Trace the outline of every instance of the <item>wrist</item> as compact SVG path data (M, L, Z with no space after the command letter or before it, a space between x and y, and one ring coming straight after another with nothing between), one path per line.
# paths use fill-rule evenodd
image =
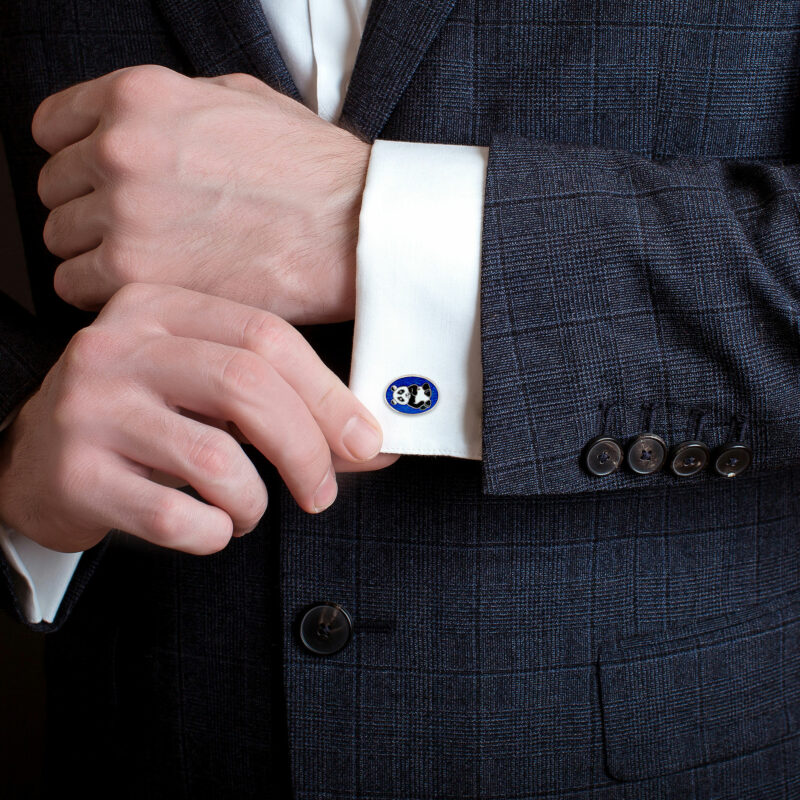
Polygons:
M19 503L12 497L12 485L15 474L14 453L17 437L16 420L5 427L0 434L0 524L6 528L19 529L21 520L14 518L13 511L19 507Z
M338 265L332 272L330 300L331 321L353 320L355 312L356 280L356 254L359 232L359 218L372 146L357 139L352 134L347 134L349 140L347 148L338 162L340 167L331 195L333 213L331 218L339 220L335 237L334 249L338 252Z

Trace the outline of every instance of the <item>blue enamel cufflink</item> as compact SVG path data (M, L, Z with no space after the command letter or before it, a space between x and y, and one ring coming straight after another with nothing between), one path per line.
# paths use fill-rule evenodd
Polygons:
M395 411L405 414L420 414L433 409L438 401L438 390L434 383L428 379L420 376L404 376L393 381L391 385L386 389L385 398L388 405Z

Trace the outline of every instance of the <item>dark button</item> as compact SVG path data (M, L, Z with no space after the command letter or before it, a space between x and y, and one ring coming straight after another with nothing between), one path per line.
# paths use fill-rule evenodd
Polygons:
M623 458L622 446L613 438L605 435L595 437L586 445L584 458L586 467L591 474L597 476L606 476L616 471L619 467Z
M320 655L331 655L341 650L350 640L352 632L352 621L346 610L339 605L331 602L323 602L310 607L301 614L298 628L299 638L303 645L309 652Z
M638 474L649 474L659 471L665 463L667 452L667 448L663 439L652 433L645 433L638 436L632 441L628 447L626 460L630 468Z
M708 446L700 441L685 441L675 446L671 451L669 466L673 473L680 477L686 477L694 475L703 470L709 462L710 452Z
M752 460L752 449L746 444L738 442L729 442L717 448L714 454L714 469L720 475L730 478L738 476L748 468Z

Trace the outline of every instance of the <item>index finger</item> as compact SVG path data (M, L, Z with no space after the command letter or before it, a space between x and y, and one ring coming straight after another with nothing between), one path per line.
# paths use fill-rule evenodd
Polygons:
M126 67L88 81L71 86L44 99L37 108L31 124L32 135L37 144L52 155L62 149L88 136L98 126L109 88L125 74L130 74L137 67Z
M45 98L37 108L31 124L32 135L37 144L52 155L65 147L86 137L96 128L99 121L101 87L97 85L101 78L76 85Z
M299 331L273 314L229 299L212 296L180 287L139 284L149 314L171 335L195 339L207 340L253 352L265 359L300 397L321 429L333 452L351 462L368 461L379 452L382 439L382 431L376 419L324 363ZM147 296L155 290L160 303Z

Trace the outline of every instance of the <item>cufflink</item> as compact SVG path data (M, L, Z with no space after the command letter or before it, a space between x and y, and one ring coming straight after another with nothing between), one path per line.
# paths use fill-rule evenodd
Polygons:
M429 411L434 408L438 401L439 396L437 387L430 379L419 376L404 376L394 380L387 388L385 394L386 402L392 410L405 414L419 414Z

